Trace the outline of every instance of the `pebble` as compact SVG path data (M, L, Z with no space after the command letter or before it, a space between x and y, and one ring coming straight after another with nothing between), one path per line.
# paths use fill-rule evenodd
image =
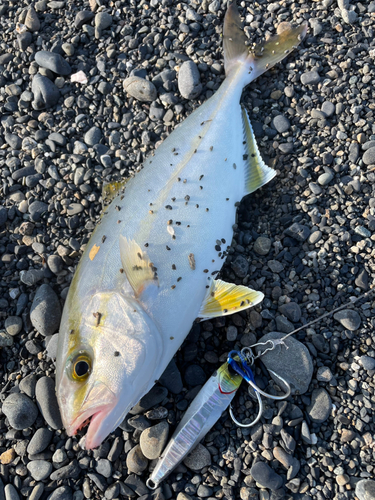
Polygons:
M68 62L59 54L55 52L44 51L40 51L35 53L35 60L39 66L50 70L57 74L63 76L68 76L71 72L71 68Z
M58 329L61 318L61 309L59 299L51 287L47 284L43 284L38 289L36 293L31 307L30 316L31 323L38 332L43 336L52 335Z
M56 274L60 273L63 269L63 261L60 256L56 255L49 255L47 259L47 263L50 270L55 274Z
M155 101L157 97L157 91L155 85L151 82L142 78L136 76L132 76L124 80L123 85L126 92L131 96L140 101L148 102Z
M344 309L339 311L334 314L334 319L339 322L345 328L351 331L355 331L359 328L361 324L361 320L360 316L357 312L352 309Z
M320 78L321 80L319 73L316 71L308 71L310 72L306 72L301 75L301 83L304 85L315 85L320 82Z
M87 146L93 146L99 143L102 137L102 133L99 127L93 126L95 127L91 127L85 134L84 137L84 141Z
M325 172L318 177L318 182L321 186L325 186L329 184L334 177L334 175L330 172Z
M168 394L168 390L166 388L155 385L130 411L129 414L136 415L142 413L159 404L166 398Z
M19 386L21 391L31 398L35 397L35 389L37 380L36 375L32 373L28 375L21 379Z
M100 31L104 30L108 28L112 25L112 16L106 12L101 12L96 14L95 19L95 27Z
M249 264L245 257L241 256L243 255L238 255L235 259L231 264L231 267L236 275L240 278L243 278L247 275L249 267Z
M268 254L271 248L271 241L269 238L260 236L262 237L257 238L254 244L254 251L259 255L264 256Z
M39 407L42 415L47 424L53 429L62 429L62 423L59 409L56 396L55 389L55 382L52 378L45 376L40 378L37 382L35 390L36 398Z
M365 356L361 356L359 361L360 363L366 371L370 371L375 370L375 359L372 357L364 355Z
M91 21L95 16L93 12L89 11L79 11L76 15L74 23L75 27L78 29L82 28L83 25L86 24L90 23Z
M38 16L34 8L33 7L29 7L24 21L25 26L32 32L36 32L39 31L40 27L40 21Z
M195 99L201 94L202 90L202 85L200 81L200 74L197 66L195 62L191 61L185 61L181 66L178 75L178 87L179 91L183 98L188 99Z
M29 397L21 393L11 393L5 400L2 406L2 411L8 419L10 424L14 429L21 430L26 429L33 425L38 415L38 411L36 406Z
M355 495L358 499L359 500L374 500L375 498L375 481L370 479L362 479L356 483L355 491Z
M143 431L140 437L140 445L143 455L147 458L151 460L158 458L161 454L168 440L169 429L169 425L165 420L153 426L148 428Z
M362 158L364 164L367 165L375 165L375 147L370 147L372 148L367 149L364 154Z
M332 102L328 101L324 101L322 105L321 109L326 116L327 117L331 117L335 112L335 106Z
M183 384L181 375L179 370L174 359L172 359L162 375L159 379L160 384L167 388L170 393L176 394L180 394L183 388Z
M302 315L300 306L295 302L288 302L290 303L282 304L279 308L279 312L283 314L291 321L295 323L296 322L300 321Z
M148 460L143 454L140 445L135 445L129 452L126 459L126 465L129 471L130 472L134 472L135 474L139 474L143 472L147 468L148 464Z
M37 429L37 430L32 437L28 445L27 449L27 453L31 455L35 455L45 450L51 441L53 436L53 432L45 427Z
M14 342L13 337L3 330L0 330L0 347L8 347L12 346Z
M207 448L201 444L198 444L190 454L185 458L183 462L185 466L194 471L198 471L202 469L211 465L211 455Z
M272 123L278 133L284 133L288 131L290 127L290 121L283 115L278 115L276 116L275 116Z
M331 381L333 377L333 375L329 367L323 366L318 368L316 377L318 381L324 382L328 382L327 383Z
M75 500L71 488L68 486L61 486L54 489L54 490L47 498L47 500Z
M32 105L35 110L41 110L47 108L53 107L58 101L60 97L60 91L52 81L47 77L38 73L33 77L32 84L32 90L34 97Z
M330 415L332 406L331 398L325 389L321 388L313 390L311 397L311 404L307 406L306 410L312 422L320 424L326 421Z
M6 484L4 488L5 500L20 500L20 498L15 487L11 484Z
M206 376L202 367L198 365L192 364L194 365L189 365L185 371L184 377L185 379L186 384L187 384L194 387L195 386L202 385L204 384L206 380Z
M39 481L41 481L47 478L50 474L52 470L52 465L50 462L43 460L32 460L34 461L30 461L27 465L27 468L29 471L34 480Z
M285 339L285 345L276 345L274 349L266 353L262 357L262 361L268 370L272 370L287 380L291 387L292 394L304 394L308 389L313 373L313 365L311 357L307 348L292 336ZM259 339L258 342L265 342L270 339L279 339L285 336L283 333L275 332L270 332ZM270 374L274 381L281 384L277 378Z
M255 481L263 487L275 491L279 489L282 485L282 477L273 470L267 463L260 461L256 463L251 467L251 474Z
M307 226L297 223L293 223L290 227L285 230L285 234L289 236L290 236L298 241L303 242L309 237L311 232L309 228Z
M11 449L4 451L6 452L1 453L0 458L0 463L3 465L7 465L13 462L17 455L16 451L13 448L9 448Z
M17 316L9 316L5 321L4 325L7 333L12 336L16 336L17 335L21 332L23 324L21 318Z

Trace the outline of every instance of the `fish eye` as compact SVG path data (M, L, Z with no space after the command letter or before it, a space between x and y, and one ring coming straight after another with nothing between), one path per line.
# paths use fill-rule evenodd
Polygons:
M91 361L90 357L83 353L79 353L72 361L72 370L71 374L74 381L82 381L87 378L91 371Z

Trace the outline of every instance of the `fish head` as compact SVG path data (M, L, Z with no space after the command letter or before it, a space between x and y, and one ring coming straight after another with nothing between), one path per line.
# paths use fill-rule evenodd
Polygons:
M128 412L151 387L155 380L154 373L157 368L160 337L157 328L135 299L116 292L95 293L83 306L78 299L73 300L68 296L63 313L59 336L56 365L56 392L63 423L68 435L73 435L88 423L88 427L85 445L87 449L96 448L119 425Z

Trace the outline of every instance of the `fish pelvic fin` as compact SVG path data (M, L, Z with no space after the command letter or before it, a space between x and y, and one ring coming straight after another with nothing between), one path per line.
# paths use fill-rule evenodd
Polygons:
M206 319L233 314L259 304L264 299L264 294L241 285L237 285L219 280L214 280L206 295L199 312L198 317L202 319Z
M229 5L224 19L223 42L225 72L227 77L239 66L248 66L249 75L246 81L246 85L282 60L302 41L307 31L307 25L303 24L299 26L289 26L279 34L269 39L258 45L251 51L247 43L247 38L241 26L240 15L235 1Z
M137 298L141 295L150 284L159 286L158 276L154 265L149 258L146 252L133 240L129 240L125 237L121 235L120 238L120 254L124 272Z
M250 194L270 181L276 175L276 171L266 165L261 156L257 145L252 127L246 110L242 107L242 116L244 136L245 150L244 158L245 164L245 184L246 194Z

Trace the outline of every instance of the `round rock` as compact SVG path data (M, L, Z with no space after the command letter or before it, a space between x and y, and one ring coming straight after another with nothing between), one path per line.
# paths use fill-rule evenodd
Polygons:
M34 480L39 481L41 481L47 478L50 474L52 470L52 465L51 463L44 460L32 460L34 461L30 461L27 465L27 468L29 471Z
M49 426L54 429L57 430L62 428L62 423L59 409L55 392L55 381L51 378L46 376L41 378L37 381L35 392L37 402L43 417Z
M34 96L34 100L32 104L35 110L41 110L46 108L53 107L58 101L60 97L60 93L59 90L53 82L47 77L38 73L33 77L32 84L32 91Z
M276 116L275 116L272 123L278 133L283 133L290 129L290 123L288 119L284 116L282 115L278 115Z
M140 445L137 445L131 449L128 454L126 460L126 465L129 471L134 473L139 474L145 470L148 466L148 462L147 458L143 454Z
M53 432L47 428L43 427L38 429L35 433L31 439L27 448L27 454L34 455L40 453L46 449L50 442L53 436Z
M375 163L375 147L370 147L372 148L367 149L364 154L362 159L366 166L367 165L374 165Z
M40 334L44 336L51 335L58 329L61 318L61 309L59 299L51 287L47 284L43 284L38 289L36 293L31 307L30 318L32 324Z
M201 366L197 365L189 365L186 370L185 373L185 380L187 384L191 386L195 386L204 384L206 380L206 376Z
M132 76L124 80L123 86L125 91L130 95L136 99L140 101L150 102L156 100L157 96L157 91L155 85L151 82L142 78L136 76Z
M202 85L200 81L200 74L197 66L195 62L191 61L185 61L181 66L178 76L178 86L180 94L186 99L195 99L199 96L202 91Z
M364 355L362 356L361 356L359 361L360 363L366 371L368 371L375 370L375 360L374 358L369 356Z
M282 485L283 480L281 476L276 473L269 465L264 462L259 461L251 467L251 474L255 481L265 488L268 488L274 491L279 489Z
M10 424L14 429L21 430L26 429L34 423L38 415L38 411L36 406L29 397L21 393L11 393L5 400L1 409L8 419Z
M356 497L360 500L375 500L375 481L368 479L364 479L359 481L356 485L355 492Z
M340 322L343 327L351 331L355 331L360 327L361 323L361 319L359 314L355 310L349 309L344 309L334 314L334 319Z
M211 455L209 451L202 444L198 444L198 446L187 456L183 462L185 466L194 471L200 470L211 465Z
M274 349L264 354L261 359L268 370L272 370L286 380L290 384L291 388L292 394L304 394L308 389L313 373L313 366L311 357L307 348L300 342L292 337L288 337L285 341L285 345L276 345ZM280 339L285 336L282 332L271 332L261 338L258 342L265 342L274 339ZM271 377L280 387L281 381L270 372Z
M84 140L85 144L89 146L93 146L99 143L102 137L102 133L99 127L93 126L85 133Z
M5 321L5 328L8 334L12 336L14 336L18 334L22 329L22 320L20 317L16 316L9 316Z
M40 22L37 14L34 8L33 7L29 7L27 11L26 17L24 22L25 26L30 30L28 31L34 32L39 31L40 27Z
M254 250L258 255L262 255L263 256L268 254L271 248L271 241L269 238L260 236L262 237L257 238L254 244Z
M147 458L151 460L158 458L161 454L168 440L169 426L166 421L162 421L154 426L148 428L143 431L140 437L140 445L143 455Z
M325 389L320 388L313 391L311 397L311 404L307 408L307 412L312 422L317 423L321 423L325 422L328 418L331 412L332 404L331 399L329 395Z

